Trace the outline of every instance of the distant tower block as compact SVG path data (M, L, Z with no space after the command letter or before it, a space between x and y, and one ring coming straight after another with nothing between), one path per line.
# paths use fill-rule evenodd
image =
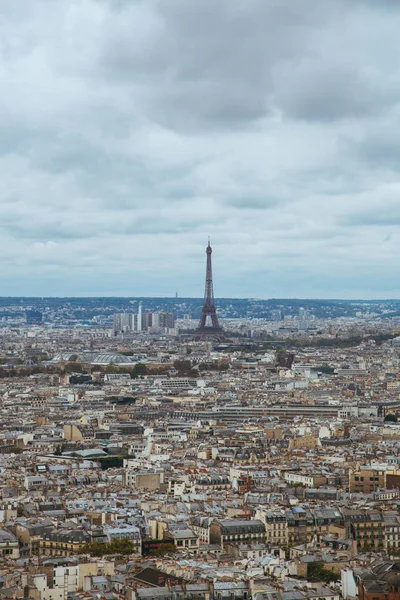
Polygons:
M202 309L202 313L198 327L195 332L194 337L195 340L210 339L223 340L224 336L223 329L220 327L215 307L214 298L212 272L212 260L211 258L212 250L209 239L206 250L207 260L204 302Z
M138 306L137 326L137 330L139 331L142 331L142 301L139 301Z

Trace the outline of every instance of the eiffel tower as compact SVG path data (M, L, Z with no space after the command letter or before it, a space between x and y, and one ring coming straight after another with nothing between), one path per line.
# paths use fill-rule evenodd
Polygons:
M208 245L206 249L207 260L206 275L204 300L204 304L202 308L202 312L198 327L195 331L194 338L196 340L208 339L223 340L224 336L223 330L219 324L214 301L213 283L212 274L212 258L211 260L212 249L210 244L210 240L208 240ZM207 318L212 323L207 325Z

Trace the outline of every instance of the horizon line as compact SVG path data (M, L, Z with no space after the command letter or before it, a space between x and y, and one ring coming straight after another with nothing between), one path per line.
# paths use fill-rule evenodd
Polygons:
M9 300L40 300L63 299L130 299L134 300L141 299L156 299L183 300L204 300L204 296L185 296L165 295L139 295L135 296L127 295L68 295L32 296L12 296L7 295L0 296L0 300L6 299ZM236 296L218 296L215 300L241 300L264 301L300 301L343 302L400 302L400 298L380 297L372 298L352 297L354 298L332 297L300 297L296 296L278 297L237 296Z

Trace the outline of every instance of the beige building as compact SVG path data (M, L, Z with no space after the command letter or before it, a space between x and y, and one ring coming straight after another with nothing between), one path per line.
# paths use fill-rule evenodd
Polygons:
M318 438L311 435L305 435L303 436L294 436L289 442L289 451L293 451L295 449L312 449L316 448L319 444Z
M68 441L74 441L79 442L87 440L90 440L94 438L94 430L91 425L83 424L75 424L65 424L63 430L64 428L64 439Z
M349 492L354 493L358 492L368 494L380 489L398 489L400 486L400 471L395 469L388 469L370 466L366 465L367 466L359 466L349 471Z
M347 536L356 540L359 550L365 550L372 549L376 551L382 551L385 546L386 529L383 515L378 511L368 510L370 511L352 510L343 510L347 532Z
M20 555L19 548L19 542L17 538L14 534L9 531L0 528L0 556L4 558L18 559Z
M317 488L322 486L326 484L326 476L319 474L308 473L298 472L294 472L286 471L283 476L284 480L290 484L295 485L297 484L312 488Z
M223 549L226 542L240 544L238 543L266 542L266 531L265 524L260 520L225 519L220 521L214 521L210 527L210 544L218 544Z
M286 517L284 512L280 510L274 510L258 509L255 514L255 518L260 520L265 524L266 534L266 542L274 546L285 546L288 542L288 529Z
M132 488L153 491L160 489L164 479L162 471L138 471L131 469L126 469L123 475L123 479L124 485Z
M179 529L171 531L167 531L163 534L165 539L172 539L177 550L185 550L189 551L194 554L197 554L199 547L199 540L197 536L191 529L188 528L184 529Z

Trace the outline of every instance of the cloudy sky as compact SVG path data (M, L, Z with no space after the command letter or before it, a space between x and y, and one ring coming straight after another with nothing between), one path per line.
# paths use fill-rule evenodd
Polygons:
M0 6L0 230L1 234L0 295L161 295L201 296L204 288L205 246L210 234L213 250L215 296L352 298L399 297L400 291L400 148L399 1L387 0L12 0Z

